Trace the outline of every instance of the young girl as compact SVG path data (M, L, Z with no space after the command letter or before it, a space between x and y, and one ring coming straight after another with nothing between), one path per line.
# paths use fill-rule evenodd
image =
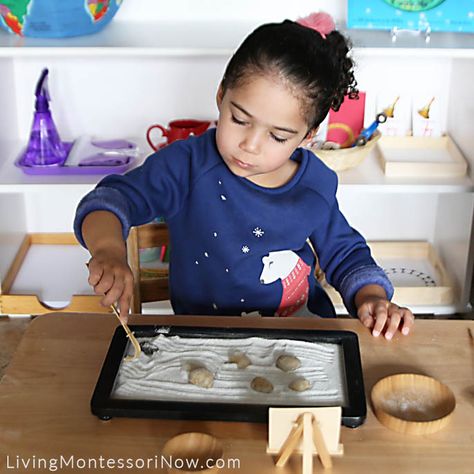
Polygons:
M328 15L320 13L301 21L262 25L248 36L230 60L217 93L218 126L200 136L174 142L148 158L143 165L123 176L108 176L79 203L75 223L76 236L91 252L89 281L106 306L118 300L122 315L128 314L134 279L127 264L125 240L131 227L149 222L157 216L165 216L171 240L170 287L171 301L176 314L239 315L256 311L265 316L318 315L335 316L331 302L314 275L316 253L327 280L339 291L350 314L356 317L377 336L383 332L389 340L399 327L406 336L415 321L411 311L390 302L393 289L383 270L376 265L362 236L349 225L339 210L336 198L337 178L313 153L301 147L311 139L331 107L337 111L345 94L358 95L348 46Z

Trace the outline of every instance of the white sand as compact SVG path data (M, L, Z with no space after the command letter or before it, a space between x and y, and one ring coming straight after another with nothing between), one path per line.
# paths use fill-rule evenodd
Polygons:
M439 400L433 399L433 394L428 392L407 390L402 392L394 392L388 395L383 402L383 406L385 411L394 416L405 420L414 421L430 421L443 416Z
M122 362L116 379L112 397L123 399L133 399L262 404L277 403L283 405L324 405L345 406L347 401L342 347L338 344L316 343L283 339L266 339L257 337L241 339L213 338L215 339L170 337L160 335L152 338L139 338L140 343L147 342L160 347L158 351L149 356L142 352L139 359L129 362ZM208 389L195 386L187 382L189 369L197 366L205 367L214 374L214 386ZM286 373L274 366L279 355L294 355L300 359L301 367L290 373ZM269 394L255 392L250 387L251 380L257 376L264 376L274 385L274 391ZM238 369L236 364L228 362L229 355L237 350L244 352L253 363L245 369ZM294 392L288 388L288 384L297 377L304 377L311 382L311 388L304 392Z

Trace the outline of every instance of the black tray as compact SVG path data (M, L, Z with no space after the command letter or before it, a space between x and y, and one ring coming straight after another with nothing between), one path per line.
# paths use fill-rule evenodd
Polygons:
M91 400L91 410L93 414L104 420L115 417L159 418L253 422L268 422L268 407L289 407L289 405L236 403L209 403L182 401L126 399L112 398L115 380L129 340L120 326L116 329ZM291 339L312 342L338 344L342 347L347 399L347 406L342 406L342 424L353 428L362 424L366 416L366 403L358 340L356 333L347 331L297 330L193 327L139 325L141 326L130 326L136 337L153 337L163 333L167 336L218 338L239 338L258 337L270 339Z

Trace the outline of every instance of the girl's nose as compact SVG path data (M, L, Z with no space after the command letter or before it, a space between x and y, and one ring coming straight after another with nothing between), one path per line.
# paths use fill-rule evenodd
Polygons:
M262 136L255 130L248 130L245 134L240 143L240 148L244 151L248 153L254 154L258 154L260 152Z

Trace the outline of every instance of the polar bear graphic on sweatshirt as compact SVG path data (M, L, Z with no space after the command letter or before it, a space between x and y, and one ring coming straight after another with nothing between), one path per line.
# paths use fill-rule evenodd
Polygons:
M308 279L311 269L296 253L290 250L284 250L271 252L262 258L263 268L260 277L261 284L270 284L280 279L283 291L281 301L275 315L285 317L294 315L300 309L306 305L309 293L309 284Z

